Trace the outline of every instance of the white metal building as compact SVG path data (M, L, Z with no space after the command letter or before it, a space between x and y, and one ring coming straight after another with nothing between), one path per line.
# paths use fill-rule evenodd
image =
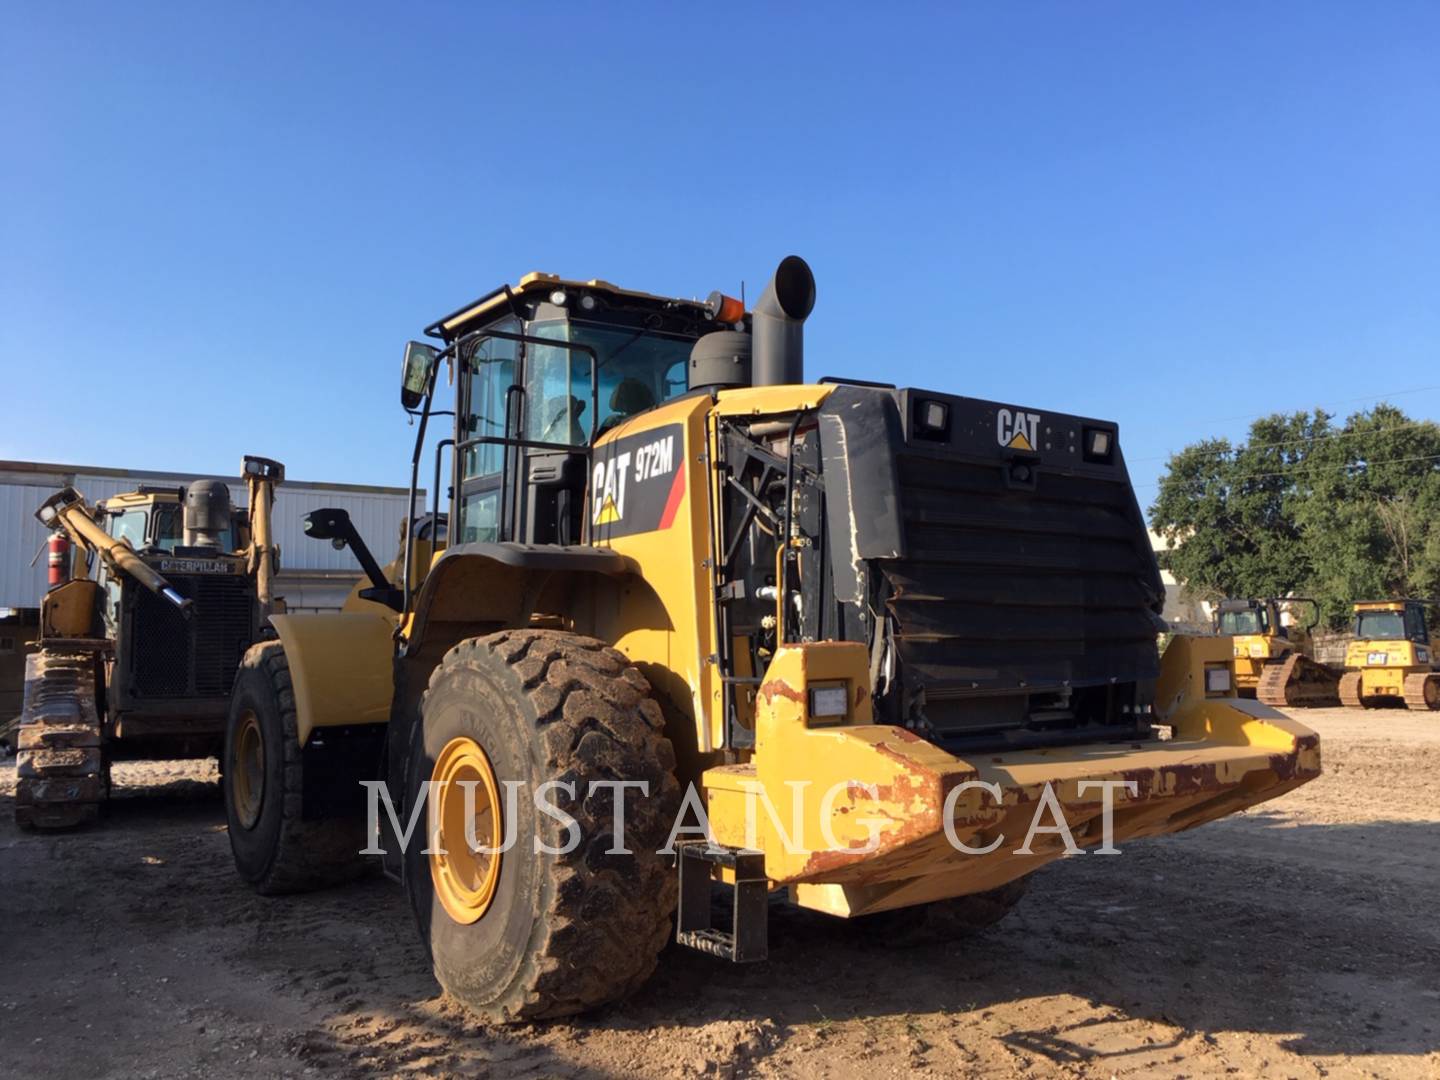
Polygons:
M281 570L276 589L291 611L336 610L361 572L352 553L303 536L302 516L322 506L346 509L359 532L382 564L394 557L409 495L401 488L286 480L277 489L275 512L276 534L281 553ZM230 477L0 460L0 609L36 608L46 587L46 561L43 548L49 534L33 515L43 500L66 485L72 485L92 504L141 485L182 486L196 479L219 479L228 485L237 508L245 504L245 487L238 474ZM421 492L416 512L425 506Z

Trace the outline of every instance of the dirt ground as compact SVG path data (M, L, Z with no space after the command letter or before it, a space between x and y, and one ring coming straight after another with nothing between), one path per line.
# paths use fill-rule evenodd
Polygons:
M0 767L0 1075L13 1077L674 1076L1034 1075L1039 1076L1440 1076L1440 719L1403 713L1334 710L1303 713L1322 735L1326 775L1275 803L1184 835L1129 845L1120 857L1077 856L1040 872L1021 907L981 938L943 948L895 950L867 941L847 923L789 910L773 922L771 960L740 967L672 947L655 979L635 999L578 1022L508 1029L480 1027L442 997L428 972L399 889L379 878L327 893L272 901L254 896L234 876L211 764L117 767L120 795L105 826L57 838L22 834L12 825L13 759Z

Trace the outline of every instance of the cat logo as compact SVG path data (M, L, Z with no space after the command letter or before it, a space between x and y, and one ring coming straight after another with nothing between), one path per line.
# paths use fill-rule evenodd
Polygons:
M599 526L618 522L623 518L629 464L632 456L630 452L622 452L608 461L597 463L593 480L597 498L593 524Z
M1038 428L1041 417L1037 414L1001 408L997 412L997 440L1002 447L1034 452L1038 444Z

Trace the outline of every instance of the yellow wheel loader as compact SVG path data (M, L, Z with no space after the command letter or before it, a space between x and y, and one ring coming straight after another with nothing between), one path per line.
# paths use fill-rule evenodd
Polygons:
M1253 697L1275 707L1326 707L1339 705L1338 684L1340 673L1314 660L1311 632L1319 620L1319 604L1309 598L1222 599L1215 612L1215 632L1232 639L1236 673L1236 686L1240 696ZM1294 612L1298 605L1309 605L1310 621L1284 626L1281 616L1282 606Z
M1432 657L1426 614L1430 602L1410 599L1357 602L1354 606L1354 638L1346 648L1346 671L1340 680L1339 693L1343 703L1351 707L1374 707L1379 705L1403 703L1409 710L1432 711L1440 707L1440 676Z
M232 511L227 485L219 481L197 481L184 488L143 487L90 507L79 492L67 487L46 500L36 513L42 524L69 537L73 555L70 579L50 589L42 600L40 647L27 661L23 706L18 728L16 819L23 828L62 829L94 821L109 792L109 765L116 759L170 759L218 755L234 674L244 653L264 632L265 618L282 607L272 594L278 558L270 529L274 487L283 479L283 466L269 459L246 456L242 467L249 494L248 512Z
M418 421L411 491L427 461L426 427L442 388L454 385L451 457L448 543L432 553L413 535L396 574L383 574L342 513L310 514L309 534L357 549L371 583L345 614L274 616L279 641L250 650L231 702L229 776L261 777L253 805L230 784L230 836L241 875L268 893L345 876L362 845L405 889L440 984L481 1016L508 1022L566 1015L621 998L648 979L668 938L737 962L763 959L772 897L846 918L881 920L887 932L965 933L1004 915L1032 871L1063 854L1185 829L1275 797L1320 773L1317 736L1261 702L1238 699L1228 641L1182 637L1157 656L1164 591L1112 422L953 394L802 374L803 326L816 297L808 265L787 257L752 310L718 292L702 303L533 273L439 320L404 352L401 403ZM712 887L734 891L724 918L711 909ZM260 735L247 759L241 741L253 715Z

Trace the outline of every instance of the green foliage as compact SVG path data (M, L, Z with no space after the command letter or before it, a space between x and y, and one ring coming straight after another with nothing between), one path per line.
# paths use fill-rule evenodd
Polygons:
M1343 626L1353 600L1405 596L1440 596L1440 424L1411 420L1400 410L1384 404L1354 415L1338 428L1327 413L1273 415L1253 422L1247 441L1236 446L1223 439L1202 441L1172 456L1149 514L1153 526L1171 545L1161 564L1201 598L1307 595L1320 600L1326 623Z

